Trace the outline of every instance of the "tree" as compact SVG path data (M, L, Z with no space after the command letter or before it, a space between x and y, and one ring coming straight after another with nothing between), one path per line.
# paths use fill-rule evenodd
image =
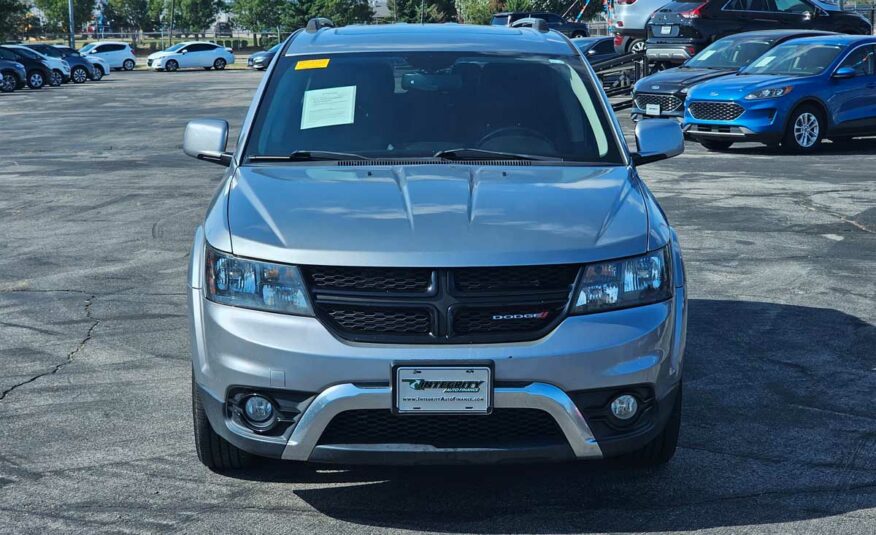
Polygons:
M47 20L47 27L55 30L68 31L68 0L35 0L35 4L43 13ZM74 32L92 20L95 4L95 0L72 0L74 20Z
M494 11L489 0L456 0L455 5L461 22L469 24L488 24L492 17Z
M225 3L221 0L176 0L177 12L175 18L175 26L182 28L186 28L193 33L202 33L212 26Z
M10 39L22 32L26 15L28 11L28 7L23 0L0 0L0 41Z
M316 17L318 16L330 18L336 26L340 26L371 21L373 16L373 12L367 0L311 0L309 3L308 12L311 17Z
M280 25L284 15L284 4L283 0L235 0L232 9L235 23L241 27L252 32L256 36L265 29L275 28Z
M422 2L419 0L388 0L388 6L394 20L400 22L418 23L422 21L427 23L436 22L444 22L456 19L456 8L452 0L429 0Z
M123 27L129 29L134 29L142 31L152 31L156 26L159 18L152 12L149 0L108 0L105 15L110 18ZM107 12L111 12L112 16Z

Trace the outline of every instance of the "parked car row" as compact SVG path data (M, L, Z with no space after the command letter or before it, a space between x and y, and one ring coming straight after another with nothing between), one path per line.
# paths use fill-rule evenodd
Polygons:
M110 73L110 66L100 58L82 57L79 52L68 47L42 44L7 44L0 46L0 92L8 93L26 87L36 90L42 88L46 85L56 87L69 82L80 84L90 80L98 81Z
M615 45L620 53L646 52L649 61L660 63L680 63L689 59L719 39L735 34L749 31L786 29L827 31L859 35L872 35L872 23L860 14L843 10L835 1L823 0L616 0L612 19L615 35Z
M632 116L637 121L653 117L674 118L680 122L687 137L698 141L709 150L727 150L734 142L753 141L781 148L785 151L800 153L814 151L823 139L843 141L859 136L876 135L876 37L847 35L813 31L787 31L757 31L734 35L717 41L679 67L656 73L642 79L634 86Z

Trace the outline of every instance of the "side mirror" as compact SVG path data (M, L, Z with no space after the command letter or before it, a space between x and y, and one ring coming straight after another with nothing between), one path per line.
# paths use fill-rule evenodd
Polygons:
M837 79L847 79L856 77L857 73L855 69L851 67L841 67L836 70L832 76L832 78Z
M633 163L637 166L670 158L684 153L684 137L680 126L676 121L669 119L645 119L638 122L635 129L635 135L638 151L632 154Z
M801 14L803 21L811 21L815 16L813 12L807 11L805 11Z
M228 166L232 160L232 154L226 151L229 127L227 121L214 119L198 119L189 122L186 127L184 135L183 146L184 153L197 159Z

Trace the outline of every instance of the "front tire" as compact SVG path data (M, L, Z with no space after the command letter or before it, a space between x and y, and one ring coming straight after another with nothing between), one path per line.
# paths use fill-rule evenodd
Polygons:
M793 111L787 125L785 134L781 142L781 147L784 152L795 154L803 154L815 152L824 136L826 128L826 123L820 110L811 105L804 105Z
M621 456L618 460L627 465L639 467L655 467L665 464L671 460L676 452L680 428L682 408L682 382L679 382L671 414L664 428L658 436L641 449Z
M58 87L62 85L63 81L63 75L60 71L54 70L50 73L49 85L52 87Z
M122 69L126 71L130 71L134 70L135 66L135 61L131 59L126 59L123 63Z
M94 67L94 71L93 80L96 81L101 81L104 75L103 69L100 66L96 65Z
M628 53L637 54L644 53L647 47L646 45L646 41L641 39L636 39L631 41L628 47Z
M698 142L709 151L724 151L729 149L733 145L733 141L715 140L711 140L703 139Z
M28 73L27 84L30 89L39 89L43 88L46 82L45 78L41 72L37 71L32 71Z
M166 62L165 66L165 70L168 72L174 72L178 70L179 69L179 65L177 61L175 60L170 60Z
M229 443L214 431L208 419L200 398L199 392L194 379L194 372L192 372L192 408L194 427L194 437L198 457L202 464L211 470L218 472L248 468L253 462L253 456Z
M0 92L6 93L10 93L14 92L18 84L18 80L15 74L11 72L2 72L2 78L0 78Z
M71 74L71 80L76 84L81 84L86 82L88 78L88 72L84 67L78 66L72 69Z
M224 70L225 68L227 63L225 59L221 58L217 58L214 62L212 67L216 70Z

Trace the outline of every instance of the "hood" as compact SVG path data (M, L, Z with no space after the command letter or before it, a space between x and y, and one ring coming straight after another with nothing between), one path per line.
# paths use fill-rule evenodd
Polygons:
M154 53L147 56L147 59L153 59L151 60L157 59L175 54L175 52L160 51Z
M251 57L253 61L267 61L271 59L274 55L274 54L267 51L257 52L252 54Z
M423 165L388 167L307 167L275 165L240 168L230 186L228 212L232 251L238 255L287 263L337 265L429 266L434 267L576 263L642 254L647 248L647 214L642 194L629 178L627 167L564 168L560 167L484 167L460 165Z
M691 68L672 68L652 74L638 82L635 87L636 92L674 93L685 87L689 87L696 84L735 73L735 70L698 69Z
M689 99L719 100L740 99L755 90L763 88L792 83L800 78L777 75L737 75L720 78L692 88L688 96Z

